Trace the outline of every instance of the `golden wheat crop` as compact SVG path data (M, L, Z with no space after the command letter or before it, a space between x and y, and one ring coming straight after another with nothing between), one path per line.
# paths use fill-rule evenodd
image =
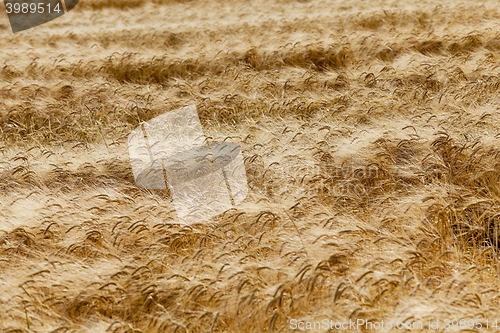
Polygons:
M500 8L497 2L419 1L229 0L80 0L78 7L55 21L12 35L2 4L0 10L0 330L4 332L289 332L291 319L306 321L362 319L373 322L424 322L423 332L439 332L426 326L429 320L461 319L500 320L500 269L499 256L500 190L499 100L500 80ZM188 104L196 104L205 134L212 141L230 141L242 146L250 193L244 203L201 224L180 226L169 193L136 187L127 152L127 135L142 122Z

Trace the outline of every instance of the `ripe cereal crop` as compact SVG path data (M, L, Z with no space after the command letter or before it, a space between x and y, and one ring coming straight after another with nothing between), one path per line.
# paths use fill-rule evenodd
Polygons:
M301 322L422 322L424 332L438 332L426 324L440 320L500 320L500 113L500 33L500 8L495 1L434 1L216 0L82 0L72 11L51 22L13 34L2 3L0 9L0 330L4 332L177 332L292 332L290 321ZM142 189L135 184L127 150L127 135L141 124L166 112L195 104L207 140L238 144L243 154L249 192L243 203L208 220L190 225L179 224L170 191Z

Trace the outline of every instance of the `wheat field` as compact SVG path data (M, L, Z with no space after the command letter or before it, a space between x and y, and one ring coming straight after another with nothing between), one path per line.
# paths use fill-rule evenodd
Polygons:
M292 322L351 321L406 323L423 322L422 329L405 328L396 331L449 332L499 331L491 325L500 315L500 265L499 260L500 184L499 98L500 80L500 7L498 2L419 1L231 0L80 0L79 6L59 19L13 35L4 8L0 3L0 331L5 332L293 332ZM128 134L142 122L191 103L196 105L208 141L229 141L242 147L250 193L242 204L209 220L186 226L180 225L169 192L141 189L135 185L127 149ZM443 326L445 319L489 321L490 327ZM307 328L301 331L386 332L366 325L354 328ZM438 330L428 324L440 320Z

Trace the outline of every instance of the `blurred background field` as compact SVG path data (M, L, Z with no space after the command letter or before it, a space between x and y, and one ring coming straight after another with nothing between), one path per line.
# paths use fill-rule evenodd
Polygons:
M13 332L289 332L291 319L308 321L361 319L381 322L422 321L426 332L429 319L498 319L500 267L498 261L500 190L499 112L500 10L497 2L455 1L355 1L275 0L271 1L81 0L77 8L55 21L12 35L5 10L0 6L0 331ZM127 135L142 122L188 104L195 104L208 140L232 142L242 147L250 192L244 204L206 222L185 227L180 226L168 192L140 189L135 185L127 151Z

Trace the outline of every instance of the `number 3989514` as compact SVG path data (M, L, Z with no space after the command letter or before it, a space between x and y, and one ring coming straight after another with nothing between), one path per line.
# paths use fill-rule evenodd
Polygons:
M63 10L58 3L54 6L50 4L38 3L5 3L7 13L9 14L13 13L18 14L51 13L55 12L59 13Z

